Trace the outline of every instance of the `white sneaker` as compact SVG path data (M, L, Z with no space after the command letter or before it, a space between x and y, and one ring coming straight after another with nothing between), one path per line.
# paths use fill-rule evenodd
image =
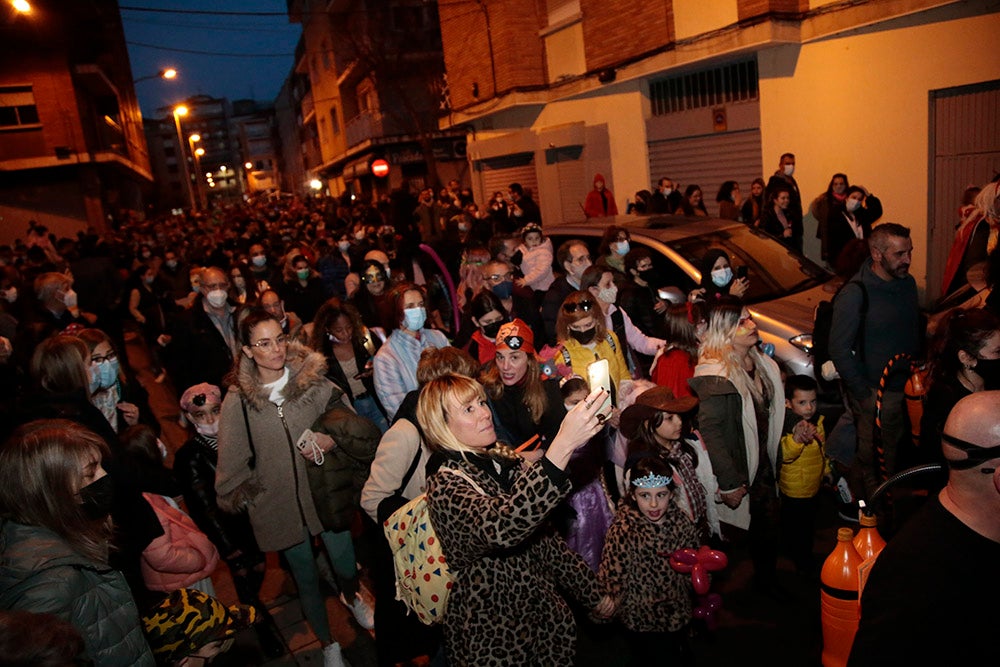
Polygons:
M355 596L353 603L349 604L342 593L340 599L352 612L358 624L368 631L374 629L373 608L361 595L359 591Z
M323 648L323 659L324 667L348 667L347 663L342 655L339 643L333 642Z

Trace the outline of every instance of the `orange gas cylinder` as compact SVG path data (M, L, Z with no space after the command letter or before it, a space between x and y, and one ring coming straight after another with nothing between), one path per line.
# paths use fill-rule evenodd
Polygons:
M860 520L860 528L853 540L853 545L863 561L878 555L887 544L878 531L876 517L861 513Z
M821 614L823 641L822 664L826 667L844 667L847 662L859 620L859 586L858 569L863 560L852 543L854 536L851 529L845 527L838 530L837 545L824 562L821 572Z
M927 389L927 378L928 370L926 366L914 368L904 388L904 394L906 407L911 429L911 436L915 446L919 446L920 425L923 412L923 402Z

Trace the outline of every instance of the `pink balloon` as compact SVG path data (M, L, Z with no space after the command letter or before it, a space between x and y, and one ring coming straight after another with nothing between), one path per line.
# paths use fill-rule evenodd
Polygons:
M700 563L692 567L691 575L694 591L699 595L705 595L708 593L710 586L710 576L706 570Z
M692 571L693 565L681 561L676 558L677 554L675 553L670 556L669 563L672 569L681 573L689 573Z
M690 565L695 565L699 560L699 553L695 550L690 548L686 548L675 551L672 556L681 562Z

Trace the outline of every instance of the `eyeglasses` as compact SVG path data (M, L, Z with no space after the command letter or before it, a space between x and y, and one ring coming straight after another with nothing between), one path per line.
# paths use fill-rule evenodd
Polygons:
M524 338L518 335L511 335L501 339L500 343L512 351L516 351L521 349L525 342Z
M513 272L508 272L504 274L493 274L486 276L486 279L493 282L499 282L507 280L512 280L514 276Z
M112 361L117 360L117 354L113 352L109 352L109 353L103 356L91 356L91 362L95 364L100 364L106 361Z
M365 274L362 279L365 283L384 282L384 278L379 274Z
M578 309L584 312L588 312L594 308L595 306L594 302L588 299L585 299L578 302L567 303L563 304L563 311L568 314L571 314L577 311Z
M585 262L590 264L592 261L591 256L588 254L582 255L571 260L571 264L572 263L580 264Z
M281 335L274 339L265 338L251 344L251 346L264 351L268 351L276 347L285 347L288 343L288 336L285 335Z

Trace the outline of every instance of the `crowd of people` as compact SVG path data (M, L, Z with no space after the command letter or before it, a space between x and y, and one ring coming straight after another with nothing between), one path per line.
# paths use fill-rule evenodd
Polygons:
M398 193L367 206L352 199L262 199L202 213L145 220L123 219L111 230L58 239L35 224L17 244L0 250L0 645L29 657L57 647L100 664L189 664L216 654L251 621L265 653L276 657L287 650L259 594L269 552L277 552L296 585L305 619L322 645L325 665L346 664L330 629L326 596L333 589L358 626L374 632L380 665L396 665L423 655L447 665L573 664L576 634L609 624L629 636L633 663L694 664L692 579L669 566L669 554L703 546L749 549L756 594L782 599L776 568L782 550L806 579L817 575L812 542L819 494L844 476L855 499L870 499L876 486L914 456L955 466L956 453L993 447L951 428L948 411L965 396L1000 388L1000 320L995 308L956 310L938 326L931 341L930 397L915 448L902 399L906 373L884 379L882 370L898 354L920 359L926 343L911 265L910 229L885 221L877 198L838 173L812 205L827 261L846 281L834 301L826 380L839 377L845 404L836 424L824 423L816 378L787 374L761 345L753 313L742 300L750 284L721 249L705 254L700 287L673 301L663 298L650 249L633 244L627 228L609 224L598 247L573 239L553 248L530 192L516 183L492 196L482 211L459 182L411 197ZM381 526L399 507L422 493L456 580L442 625L423 626L394 597L395 574ZM785 153L769 183L757 178L745 202L733 180L719 190L720 215L756 226L796 249L802 246L802 200L793 176L795 157ZM984 260L1000 266L990 240L1000 221L996 182L982 188L958 237L953 282ZM190 439L169 453L145 389L125 352L131 339L148 349L153 381L172 391ZM645 204L649 211L708 216L700 187L690 185L682 197L665 177ZM211 575L222 562L231 574L241 604L228 609L214 598ZM596 217L616 213L614 198L598 173L586 209ZM26 612L58 617L59 641L24 632ZM190 609L213 619L195 632ZM857 505L848 501L844 518L856 520Z

